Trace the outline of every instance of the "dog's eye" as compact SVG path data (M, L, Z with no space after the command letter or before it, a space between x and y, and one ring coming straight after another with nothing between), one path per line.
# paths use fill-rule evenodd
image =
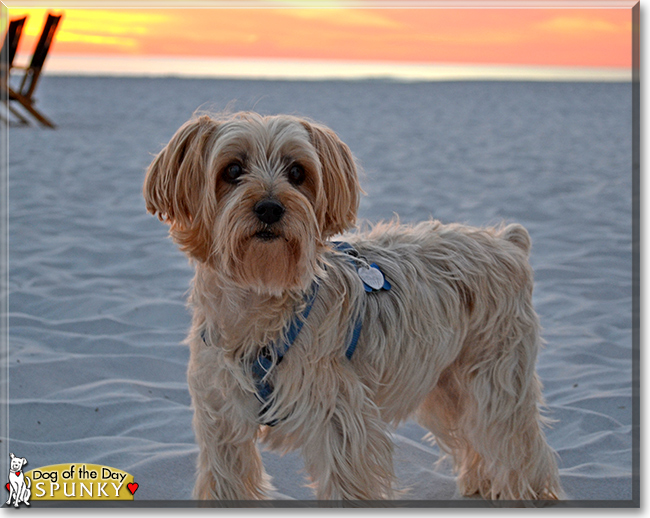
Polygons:
M237 163L232 163L226 167L222 174L224 180L229 183L237 183L240 177L244 173L243 169L241 165Z
M299 164L295 164L291 166L288 172L288 178L290 182L294 185L299 185L303 183L305 179L305 172L303 167Z

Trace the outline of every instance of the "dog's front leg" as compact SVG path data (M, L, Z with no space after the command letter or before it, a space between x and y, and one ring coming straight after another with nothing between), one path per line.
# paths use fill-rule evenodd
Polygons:
M6 505L11 505L12 497L16 496L15 495L14 487L13 484L9 483L9 497L7 501L6 500Z
M354 500L376 500L394 497L393 487L394 477L392 458L393 442L388 434L386 424L381 420L379 410L368 396L368 391L349 369L341 369L336 391L323 390L324 405L332 404L325 422L311 424L311 433L303 448L306 467L315 486L317 499Z
M194 489L193 498L203 500L254 500L266 498L266 492L272 489L263 467L261 458L256 443L259 428L238 419L234 416L197 406L195 410L194 423L196 437L199 447L197 479Z

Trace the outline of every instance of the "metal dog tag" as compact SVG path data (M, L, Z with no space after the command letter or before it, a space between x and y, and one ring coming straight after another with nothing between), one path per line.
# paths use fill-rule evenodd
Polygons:
M373 289L376 290L380 290L384 285L385 280L383 275L381 271L377 268L368 266L369 267L361 267L357 269L358 274L362 281Z

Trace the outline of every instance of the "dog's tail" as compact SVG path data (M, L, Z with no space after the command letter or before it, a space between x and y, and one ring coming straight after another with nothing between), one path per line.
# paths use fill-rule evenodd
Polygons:
M521 249L528 255L530 252L532 245L531 239L526 229L519 224L511 224L502 229L501 237L517 246Z
M25 483L27 488L31 488L31 479L29 477L25 476Z

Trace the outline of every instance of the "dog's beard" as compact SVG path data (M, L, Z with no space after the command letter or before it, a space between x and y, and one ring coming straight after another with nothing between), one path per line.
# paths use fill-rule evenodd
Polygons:
M303 291L308 288L314 276L320 271L317 260L322 244L318 235L316 219L309 211L304 211L300 218L289 215L280 222L270 226L264 225L252 217L237 218L236 216L221 218L223 224L217 226L215 238L214 264L233 284L262 293L280 295L286 291ZM287 212L293 210L287 206Z
M302 256L304 248L300 241L280 235L271 240L254 236L246 240L246 244L242 248L242 256L241 267L237 273L243 283L259 291L265 291L276 293L287 289L298 288L302 285L301 279L305 266Z

